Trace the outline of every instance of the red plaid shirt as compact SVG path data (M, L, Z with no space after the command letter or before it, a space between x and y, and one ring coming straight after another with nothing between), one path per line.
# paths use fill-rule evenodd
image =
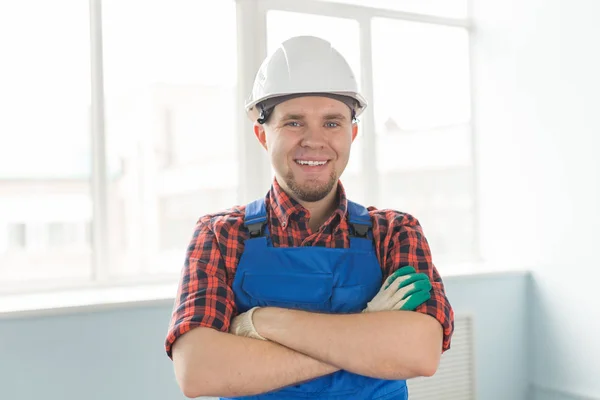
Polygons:
M245 206L238 206L220 213L207 215L199 220L189 247L181 276L165 346L168 356L172 357L172 346L176 339L194 327L208 327L227 332L232 318L237 314L232 286L237 266L244 248L244 241L250 236L244 224ZM443 351L449 349L454 326L453 310L446 296L442 280L432 261L429 245L417 220L411 215L392 210L380 210L368 207L373 223L373 234L377 256L385 279L402 266L410 265L429 276L433 286L431 299L415 310L430 315L439 321L443 328ZM346 218L347 200L343 186L339 184L338 197L339 205L335 212L315 233L308 228L309 212L297 202L286 194L274 179L273 185L266 197L268 227L274 247L322 246L332 248L348 248L350 243L349 226Z

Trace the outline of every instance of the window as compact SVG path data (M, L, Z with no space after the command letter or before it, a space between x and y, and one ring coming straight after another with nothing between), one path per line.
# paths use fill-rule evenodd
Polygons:
M373 18L372 23L372 39L375 128L377 136L377 167L380 177L380 206L404 210L416 216L423 225L427 237L438 258L466 262L475 251L474 238L473 168L471 154L469 63L468 33L465 28L382 18Z
M369 102L369 108L359 119L359 134L353 145L351 158L342 180L352 200L381 208L390 207L414 214L422 223L438 260L461 261L476 255L469 83L469 36L465 0L372 0L325 1L267 0L230 1L166 0L139 2L57 0L46 2L9 2L0 3L0 48L5 60L0 67L0 292L19 287L54 287L84 283L137 282L149 279L176 281L198 217L242 203L273 177L263 163L261 146L248 146L243 106L260 59L288 37L303 34L320 36L331 41L348 59ZM100 159L105 171L92 168ZM94 221L95 211L108 218Z
M51 2L26 2L0 2L0 50L3 60L0 65L0 227L4 232L4 245L0 245L0 290L26 282L30 284L60 282L79 277L89 277L91 266L91 250L88 244L69 252L63 249L51 249L46 242L58 239L45 228L49 223L85 223L91 221L89 124L90 120L89 10L86 2L58 0Z
M25 249L27 245L26 236L26 225L23 223L19 223L15 224L9 224L8 229L6 251L21 251Z
M86 224L75 222L52 222L47 225L48 235L48 246L52 249L71 251L83 246L87 246L85 228Z
M103 3L104 72L108 156L110 160L109 189L110 276L127 276L163 272L179 273L196 222L201 215L224 208L224 204L233 205L237 198L238 175L234 120L236 87L236 26L234 1L204 2L193 0L162 0L144 3L108 1Z

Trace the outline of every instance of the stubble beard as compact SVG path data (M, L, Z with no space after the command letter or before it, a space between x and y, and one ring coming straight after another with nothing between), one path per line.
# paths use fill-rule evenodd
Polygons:
M326 183L322 183L316 180L307 180L304 184L300 185L296 180L291 172L286 175L285 180L286 184L291 192L298 200L306 202L316 202L321 200L327 196L332 191L338 180L335 170L332 170L330 174L329 179Z

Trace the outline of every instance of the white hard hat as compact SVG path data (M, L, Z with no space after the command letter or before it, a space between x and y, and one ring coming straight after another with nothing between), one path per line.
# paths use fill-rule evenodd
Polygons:
M358 86L356 78L346 59L327 41L313 36L298 36L286 40L271 54L264 60L256 75L251 95L245 106L246 111L251 119L255 119L258 114L256 105L267 100L274 100L278 97L286 98L291 95L307 94L320 94L353 99L356 104L354 108L355 117L359 115L367 105L365 98L358 92ZM276 104L277 100L268 102Z

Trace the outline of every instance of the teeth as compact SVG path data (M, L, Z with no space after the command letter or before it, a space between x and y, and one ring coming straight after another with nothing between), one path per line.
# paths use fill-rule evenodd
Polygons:
M318 166L326 164L326 161L311 161L297 160L296 162L301 165Z

